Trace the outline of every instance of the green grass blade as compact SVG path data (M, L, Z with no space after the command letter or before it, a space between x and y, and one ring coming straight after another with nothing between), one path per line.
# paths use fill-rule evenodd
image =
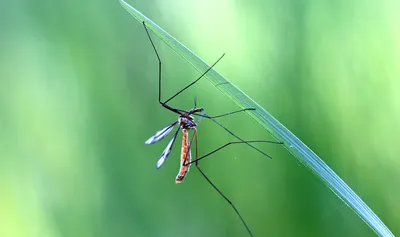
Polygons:
M255 108L256 110L247 113L258 122L274 137L279 141L283 142L286 149L298 160L307 167L318 177L347 205L380 236L394 236L386 226L379 218L362 200L332 169L309 148L263 108L228 80L213 69L206 74L206 77L213 85L230 98L241 108ZM186 47L145 16L137 10L122 0L119 0L122 6L140 22L144 21L149 29L169 46L179 55L200 72L204 72L210 66L202 60Z

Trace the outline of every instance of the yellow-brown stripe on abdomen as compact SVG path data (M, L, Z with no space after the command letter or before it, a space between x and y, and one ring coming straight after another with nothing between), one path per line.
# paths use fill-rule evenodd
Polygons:
M176 183L181 183L185 177L188 171L189 171L189 166L191 165L183 165L186 163L186 164L190 163L191 157L190 152L188 149L189 144L188 139L188 130L186 129L182 129L182 145L181 156L180 169L178 174L176 178Z

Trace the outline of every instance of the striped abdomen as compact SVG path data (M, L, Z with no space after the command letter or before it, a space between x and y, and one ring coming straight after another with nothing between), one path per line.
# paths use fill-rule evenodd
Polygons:
M178 174L176 178L176 183L181 183L189 170L190 165L183 165L185 164L189 164L191 161L191 154L189 146L188 131L187 129L182 129L182 145L181 156L180 169Z

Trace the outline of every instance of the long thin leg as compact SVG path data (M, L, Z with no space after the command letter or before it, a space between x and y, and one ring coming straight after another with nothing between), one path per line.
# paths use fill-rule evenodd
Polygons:
M197 147L197 129L195 128L193 128L194 133L192 137L188 146L187 147L187 153L185 158L185 162L183 164L184 166L188 166L187 165L192 163L191 161L188 163L186 163L188 154L188 152L189 154L193 143L193 141L196 137L196 158L198 154Z
M159 81L158 96L159 103L164 107L173 112L178 113L176 114L181 114L178 109L173 108L166 104L166 102L162 102L161 99L161 92L162 82L161 84L162 76L162 63L157 50L155 46L147 28L144 21L142 23L153 48L158 60L158 77Z
M155 46L147 28L144 21L142 22L149 39L156 55L158 60L158 76L159 82L158 99L161 104L161 86L162 72L161 74L162 68L162 63L157 50Z
M272 159L272 157L267 154L259 149L255 147L238 136L224 126L212 117L209 116L205 114L195 114L201 117L207 118L211 120L222 128L230 134L235 137L243 143L244 143L256 150L262 154ZM275 142L278 144L284 144L281 142Z
M198 131L194 130L194 135L196 138L196 158L195 163L196 167L202 175L213 188L227 201L234 210L238 216L245 227L247 231L251 237L254 237L250 229L244 220L242 216L238 210L232 202L222 193L208 177L202 170L199 166L198 161L198 137L197 132Z
M251 110L255 110L255 108L246 108L244 109L243 109L227 113L221 114L222 115L212 116L208 116L207 114L207 118L219 118L224 116L231 115L237 113L246 111ZM196 115L201 116L201 115L196 113L193 115Z
M167 103L181 93L196 83L212 69L224 56L226 54L224 54L212 65L199 77L194 81L179 91L170 98L163 103Z
M198 161L203 159L228 146L234 144L241 144L258 143L265 143L278 144L282 144L279 142L274 141L260 140L257 140L253 141L243 141L229 142L210 152L200 157L196 156L196 159L185 165L189 165L196 162L197 163Z

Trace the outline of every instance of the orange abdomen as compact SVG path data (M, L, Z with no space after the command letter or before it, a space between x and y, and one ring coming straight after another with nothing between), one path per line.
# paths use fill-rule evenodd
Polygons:
M191 161L191 156L188 138L188 130L186 129L182 129L182 147L181 154L180 169L178 174L176 178L176 183L181 183L189 170L190 165L189 164ZM188 165L183 165L186 164Z

